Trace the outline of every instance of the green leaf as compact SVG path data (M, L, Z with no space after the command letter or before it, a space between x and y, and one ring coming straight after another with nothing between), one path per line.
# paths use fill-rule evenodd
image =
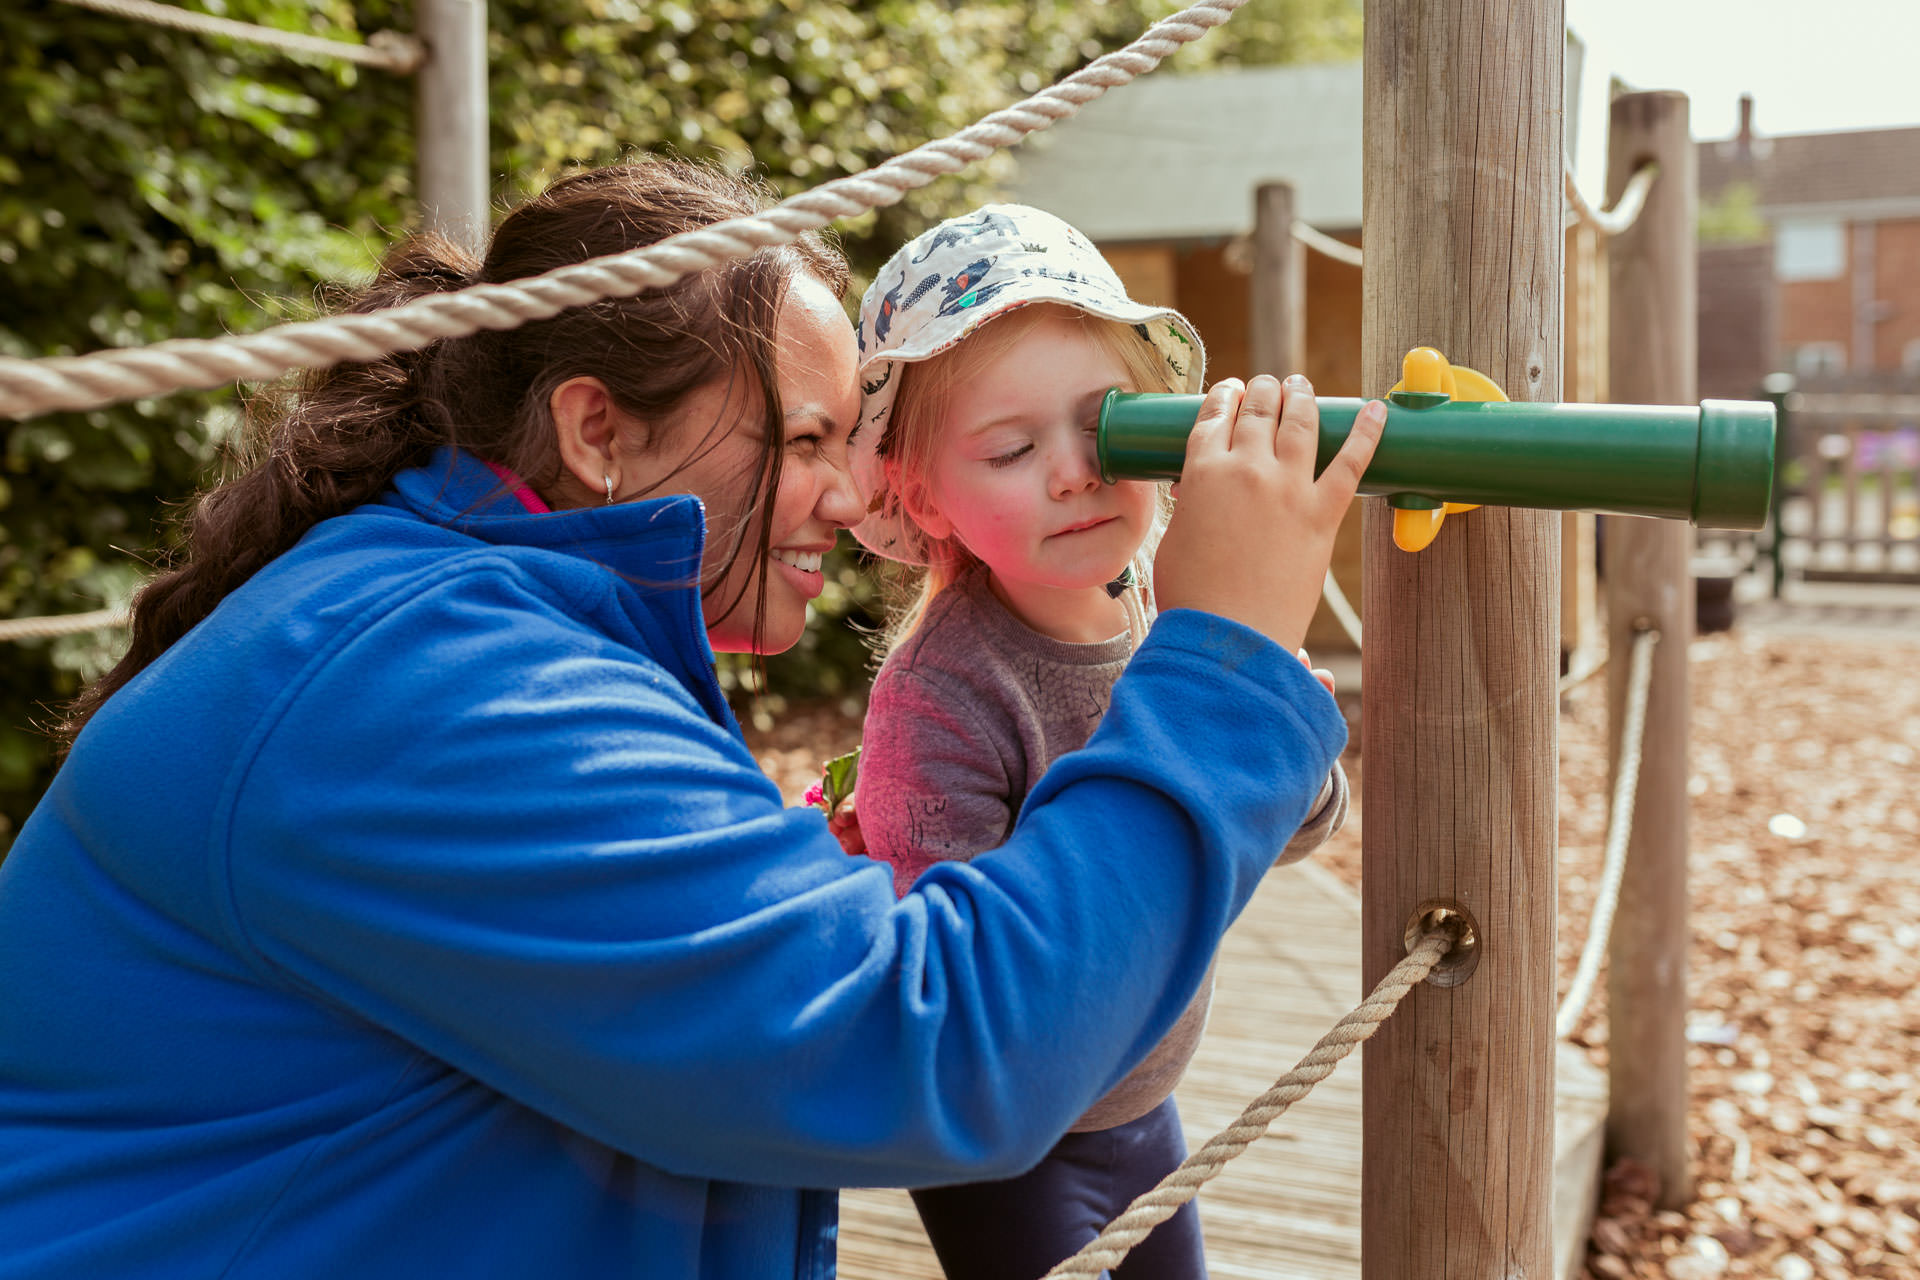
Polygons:
M823 772L823 790L828 812L832 813L856 789L860 748L856 746L853 751L828 761Z

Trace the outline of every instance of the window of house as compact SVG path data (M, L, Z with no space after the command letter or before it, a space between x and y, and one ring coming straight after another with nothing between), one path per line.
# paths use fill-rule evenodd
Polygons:
M1814 377L1844 373L1846 368L1846 349L1840 342L1823 341L1802 344L1793 349L1792 358L1795 373L1803 377Z
M1775 266L1777 278L1783 281L1829 280L1840 278L1845 268L1845 224L1836 220L1799 219L1781 221L1776 228L1775 249Z
M1920 338L1906 343L1903 349L1901 361L1902 371L1909 374L1920 374Z

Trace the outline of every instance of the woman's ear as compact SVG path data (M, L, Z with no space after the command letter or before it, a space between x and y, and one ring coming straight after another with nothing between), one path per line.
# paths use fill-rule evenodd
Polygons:
M589 376L577 376L560 383L550 394L549 407L563 469L584 490L599 497L610 492L617 497L622 486L619 434L622 416L603 381Z
M942 515L934 502L923 477L906 472L895 460L889 459L886 464L886 474L889 487L899 495L903 511L927 537L935 541L943 541L953 535L952 522Z

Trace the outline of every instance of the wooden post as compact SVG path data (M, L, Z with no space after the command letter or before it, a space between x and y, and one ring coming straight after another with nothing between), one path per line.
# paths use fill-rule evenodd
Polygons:
M1609 951L1609 1159L1630 1155L1659 1174L1663 1207L1679 1207L1693 1198L1685 1132L1687 1092L1685 1043L1689 736L1688 647L1694 631L1695 602L1690 567L1694 530L1683 522L1608 517L1605 554L1608 610L1610 758L1617 762L1634 630L1644 622L1662 633L1653 655L1650 693L1631 842ZM1636 223L1610 243L1610 390L1618 403L1692 404L1697 398L1696 166L1686 96L1671 91L1627 94L1612 101L1607 188L1610 203L1644 161L1657 162L1661 172Z
M426 52L416 77L418 196L423 226L441 233L477 252L483 249L490 229L486 25L485 0L418 0L415 28Z
M1582 220L1566 229L1565 266L1563 401L1587 403L1605 403L1605 337L1600 318L1603 311L1600 238L1594 227ZM1597 653L1602 640L1598 619L1598 585L1595 560L1597 516L1580 511L1562 514L1561 646L1564 669L1572 669Z
M1489 507L1450 517L1429 549L1410 555L1392 545L1390 511L1373 499L1365 515L1363 691L1363 971L1369 987L1404 955L1407 924L1429 903L1465 911L1477 931L1477 964L1458 986L1418 986L1363 1051L1363 1280L1501 1280L1552 1275L1559 515ZM1514 400L1559 400L1562 350L1564 12L1561 0L1367 0L1365 18L1363 367L1368 390L1379 394L1397 379L1404 351L1425 343L1495 379Z
M1305 249L1291 234L1295 215L1294 190L1287 182L1268 182L1257 187L1250 316L1251 374L1270 373L1282 377L1304 369Z

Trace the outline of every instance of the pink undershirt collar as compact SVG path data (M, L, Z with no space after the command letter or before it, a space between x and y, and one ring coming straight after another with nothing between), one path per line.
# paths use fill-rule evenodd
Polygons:
M482 459L486 466L504 483L509 486L510 490L528 512L538 514L548 514L552 509L516 473L491 461Z

